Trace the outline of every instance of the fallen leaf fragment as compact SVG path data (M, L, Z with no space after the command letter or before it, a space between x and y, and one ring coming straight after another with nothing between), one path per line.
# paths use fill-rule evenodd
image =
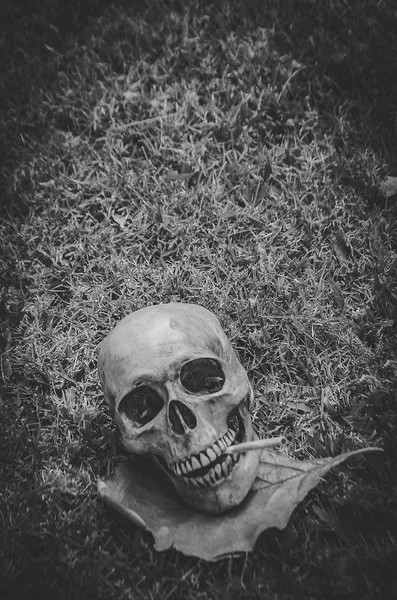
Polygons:
M7 380L11 378L12 374L12 369L11 364L9 360L4 354L1 358L1 369L3 376L4 379Z
M128 218L128 216L123 216L119 214L114 213L112 216L113 220L119 225L121 229L124 229L125 227L126 222Z
M179 173L175 170L169 169L166 173L166 178L167 176L170 180L177 181L186 181L190 179L192 177L193 173Z
M391 197L395 195L397 195L397 177L389 176L381 183L381 186L382 190L386 197Z
M335 252L339 260L340 265L349 260L350 250L345 240L343 232L340 229L337 234L334 246Z
M379 451L378 447L343 454L334 458L327 458L304 461L297 461L277 452L263 450L257 478L251 491L239 506L222 515L207 515L188 506L178 497L167 478L147 459L134 457L118 465L110 477L98 483L98 491L101 497L118 511L139 526L152 533L156 550L161 551L173 548L189 556L195 556L208 561L214 561L234 554L252 551L259 534L270 528L284 529L294 509L329 470L349 458L364 452Z
M331 279L329 281L329 285L331 289L334 299L338 307L342 310L344 309L345 304L342 292L339 285Z

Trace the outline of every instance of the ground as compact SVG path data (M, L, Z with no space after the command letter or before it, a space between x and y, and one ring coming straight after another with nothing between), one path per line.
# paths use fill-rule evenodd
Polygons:
M397 200L391 188L397 173L397 11L394 1L344 0L117 1L6 0L0 10L1 194L1 395L0 596L6 600L38 598L199 600L236 599L390 599L397 597L397 355ZM287 455L299 459L328 456L369 446L381 446L385 452L354 459L332 471L295 511L286 529L262 533L252 554L209 564L171 551L155 553L150 535L126 521L98 499L96 486L125 455L98 382L97 353L102 339L122 316L148 304L171 301L198 302L216 313L239 355L255 388L253 423L259 435L285 435Z

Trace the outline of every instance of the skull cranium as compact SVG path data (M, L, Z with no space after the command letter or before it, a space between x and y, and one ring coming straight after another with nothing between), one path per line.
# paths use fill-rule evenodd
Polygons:
M229 445L255 439L249 411L253 393L246 373L216 317L202 306L180 303L171 303L143 308L124 318L110 333L101 346L99 357L99 373L105 397L113 411L125 449L131 453L152 455L156 463L168 476L180 497L191 506L210 513L223 512L239 504L248 493L256 476L259 462L259 451L231 455L223 453Z

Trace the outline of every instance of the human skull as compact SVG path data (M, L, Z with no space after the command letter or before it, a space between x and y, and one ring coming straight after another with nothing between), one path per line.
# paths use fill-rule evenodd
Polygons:
M260 451L253 451L242 454L225 454L226 447L256 438L249 413L253 392L246 373L216 317L202 306L180 303L171 303L143 308L122 319L103 342L99 355L99 373L105 397L113 412L125 449L133 454L149 454L170 479L180 497L190 505L207 513L221 513L241 503L253 484L258 468Z

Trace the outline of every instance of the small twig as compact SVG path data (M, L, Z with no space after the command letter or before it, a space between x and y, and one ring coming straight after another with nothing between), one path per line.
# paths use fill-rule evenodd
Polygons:
M256 440L249 442L238 444L231 446L224 451L225 454L230 454L239 453L266 448L273 447L282 444L286 439L282 436L277 437L265 439Z

